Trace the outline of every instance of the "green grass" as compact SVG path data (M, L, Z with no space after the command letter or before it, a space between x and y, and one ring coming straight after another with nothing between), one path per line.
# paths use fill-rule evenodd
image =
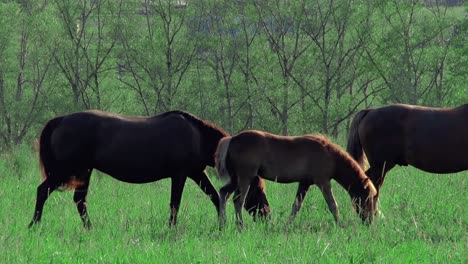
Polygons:
M323 198L317 188L311 188L306 198L304 206L291 227L285 228L297 184L286 185L269 182L267 186L273 217L269 223L255 223L245 214L245 230L241 233L236 231L232 201L228 205L228 221L226 231L218 231L216 211L208 199L194 183L188 180L184 191L177 229L168 229L170 181L166 180L144 185L125 184L105 175L94 172L88 197L90 215L94 228L90 231L84 230L73 202L71 192L54 192L46 203L42 223L32 230L26 228L32 217L36 188L40 180L36 157L27 149L19 149L12 154L0 157L0 263L363 263L467 263L468 241L466 205L468 201L468 194L465 184L468 172L446 175L427 174L409 167L397 168L391 171L385 182L380 206L385 216L379 219L370 227L362 225L357 215L352 211L350 200L346 192L337 184L333 185L345 229L336 226ZM218 188L221 184L215 177L213 171L208 170Z

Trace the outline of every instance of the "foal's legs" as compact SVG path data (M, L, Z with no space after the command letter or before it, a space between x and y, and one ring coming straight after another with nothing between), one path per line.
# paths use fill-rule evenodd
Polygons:
M37 189L37 193L36 202L34 213L32 220L29 225L29 229L30 228L35 224L39 222L40 222L42 214L44 204L47 199L50 195L58 186L56 183L49 179L47 179L39 185Z
M91 224L87 210L87 207L86 196L88 192L90 177L92 170L93 169L88 169L80 175L80 180L82 180L82 184L76 188L74 194L73 199L75 203L84 227L88 229L91 229Z
M242 211L246 196L247 196L249 190L250 184L250 178L246 179L244 179L240 180L238 185L239 191L239 195L236 195L233 199L236 215L236 220L238 228L241 229L243 226L243 222Z
M339 221L339 216L338 207L332 192L331 185L331 183L330 182L326 182L319 185L318 186L320 189L327 203L328 207L330 211L333 215L336 222L338 223Z
M195 174L190 176L192 180L194 180L197 185L203 190L203 192L209 196L211 201L215 206L219 217L219 205L220 201L219 194L204 171L199 172L201 173Z
M176 175L171 178L171 200L170 205L171 211L169 223L169 226L175 226L177 221L177 215L179 208L182 194L185 183L187 177L185 176Z
M291 224L294 220L298 211L301 209L305 196L311 184L299 183L295 199L294 204L293 202L290 218L288 223Z
M226 222L226 203L229 198L229 197L237 188L237 182L235 178L231 178L231 181L220 189L219 198L220 198L219 203L219 224L221 230L224 226Z

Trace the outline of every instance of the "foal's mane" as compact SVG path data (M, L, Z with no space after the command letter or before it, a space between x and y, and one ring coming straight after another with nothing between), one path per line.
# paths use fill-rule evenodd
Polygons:
M314 135L309 134L304 136L313 139L321 144L329 151L335 154L339 159L342 162L349 165L353 171L357 171L360 178L364 180L367 177L364 172L359 165L350 155L350 154L345 151L339 146L331 141L329 138L324 135L318 134Z

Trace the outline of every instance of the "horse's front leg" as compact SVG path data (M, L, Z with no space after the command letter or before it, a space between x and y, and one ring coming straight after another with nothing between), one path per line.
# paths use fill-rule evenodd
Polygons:
M185 176L176 175L171 178L171 197L170 206L171 210L169 222L169 226L172 227L176 225L177 221L177 216L180 205L182 194L186 180L187 176Z
M296 195L295 200L292 206L291 214L289 219L288 224L291 224L294 220L296 216L297 213L301 208L303 204L304 199L310 186L309 184L301 183L299 183L299 184Z
M339 215L338 206L333 195L330 182L326 182L326 183L319 185L319 187L327 203L329 209L331 213L332 213L337 224L339 224Z
M255 222L259 217L263 220L267 220L270 212L269 203L266 194L264 184L264 180L259 177L261 176L256 176L251 180L249 191L247 195L246 199L244 203L244 207L252 216Z
M190 175L189 177L201 188L203 192L209 196L211 201L215 206L217 211L218 216L218 218L220 213L219 211L220 199L218 191L217 191L204 171L199 172L201 173Z

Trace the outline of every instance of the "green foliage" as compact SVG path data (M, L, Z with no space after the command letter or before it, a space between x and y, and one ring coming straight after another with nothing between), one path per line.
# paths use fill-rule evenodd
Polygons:
M24 141L29 142L38 135L45 121L54 116L90 108L96 108L131 115L151 115L171 109L182 109L212 121L234 133L247 129L260 129L278 133L298 134L319 132L342 138L354 111L398 102L438 106L456 106L467 102L467 30L466 7L427 6L424 1L305 1L223 1L213 0L191 1L184 7L179 0L161 1L1 1L0 59L0 150L10 149Z
M374 32L370 36L372 41L369 49L376 52L373 62L388 88L384 93L384 101L440 106L452 104L454 90L459 92L462 87L457 88L446 82L451 74L450 67L444 67L451 60L450 55L456 48L453 44L453 32L462 16L454 16L461 7L448 8L444 6L425 6L418 2L383 1L377 4L373 19L376 23L373 28ZM463 54L457 52L458 56Z

